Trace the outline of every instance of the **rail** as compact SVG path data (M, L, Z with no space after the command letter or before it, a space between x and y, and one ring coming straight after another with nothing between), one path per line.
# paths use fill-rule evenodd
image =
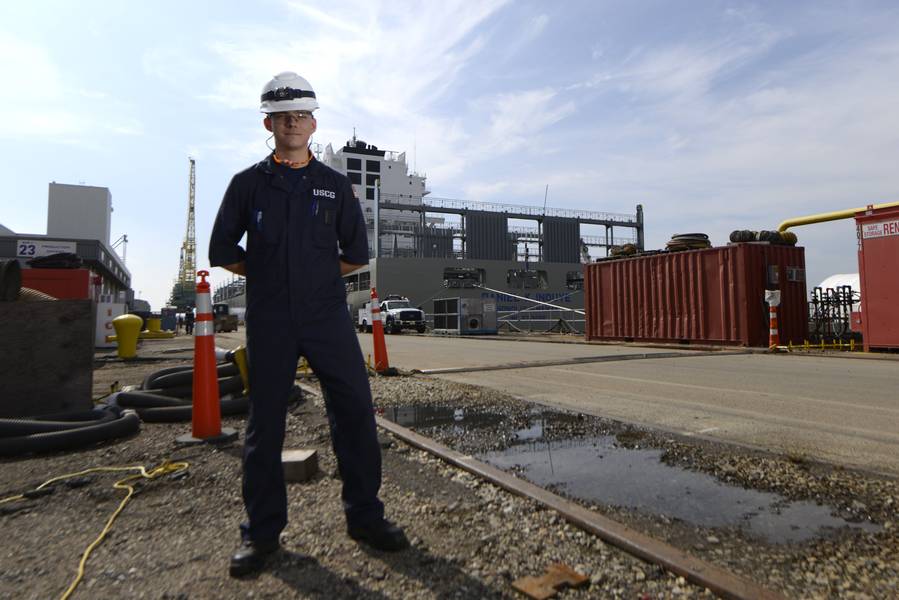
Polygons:
M381 194L380 198L383 203L413 207L432 208L446 210L471 211L480 211L524 215L535 217L557 217L572 218L587 221L598 221L618 223L624 225L635 226L637 222L637 215L559 208L522 205L433 197L422 198L390 194Z

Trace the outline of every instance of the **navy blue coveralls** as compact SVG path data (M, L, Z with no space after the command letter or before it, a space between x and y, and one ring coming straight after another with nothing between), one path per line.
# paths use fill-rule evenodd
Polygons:
M383 518L383 505L378 497L381 480L381 458L367 373L358 340L346 306L345 286L340 272L339 259L351 264L368 264L368 247L365 220L348 178L314 159L303 169L292 169L276 164L271 156L234 176L225 194L213 227L209 250L210 265L221 266L246 261L247 308L245 316L250 367L250 408L243 455L243 496L249 520L241 525L242 538L260 542L276 541L287 522L287 499L281 456L285 432L287 399L294 382L298 358L304 355L321 383L338 467L343 483L342 498L349 527L366 526ZM247 232L246 252L238 243Z

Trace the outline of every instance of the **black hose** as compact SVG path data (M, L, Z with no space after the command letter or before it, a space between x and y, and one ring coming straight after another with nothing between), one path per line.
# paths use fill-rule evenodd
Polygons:
M9 437L69 430L104 423L115 419L120 416L108 410L92 410L69 413L39 416L30 418L14 418L0 419L0 437Z
M192 400L186 399L174 398L144 391L130 391L113 394L108 400L111 405L135 410L144 422L169 422L190 421L192 417ZM226 416L246 413L249 405L247 396L237 396L225 395L220 397L220 414Z
M187 367L174 367L156 372L145 378L142 389L168 388L178 386L192 385L193 379L193 366ZM234 363L222 363L217 366L217 377L221 377L239 375L239 369ZM180 369L175 372L169 369Z
M96 424L81 426L69 430L0 437L0 456L15 456L33 453L42 453L73 449L129 435L140 430L140 418L132 411L121 411L114 407L105 407L100 410L114 414L114 418L110 420L101 417Z
M188 398L192 397L192 385L188 384L183 386L164 388L159 388L141 389L140 391L171 397L180 398ZM223 377L218 380L220 397L232 393L237 393L242 391L244 387L242 378L239 376Z
M193 367L190 365L180 365L182 366L177 366L165 368L150 374L144 379L141 385L141 389L149 389L154 387L155 380L162 376L185 371L192 371Z

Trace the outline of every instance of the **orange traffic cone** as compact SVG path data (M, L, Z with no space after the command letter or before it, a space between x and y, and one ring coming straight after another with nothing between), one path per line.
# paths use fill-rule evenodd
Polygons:
M375 371L380 372L386 371L390 368L389 365L385 336L380 311L380 306L376 288L371 287L371 311L372 330L375 362L374 367Z
M194 328L195 346L192 399L192 435L179 436L178 441L184 443L212 442L217 443L234 440L238 437L235 429L221 429L220 401L216 361L216 353L214 335L214 320L210 292L210 285L205 279L210 273L204 270L197 273L201 279L196 288L196 318Z

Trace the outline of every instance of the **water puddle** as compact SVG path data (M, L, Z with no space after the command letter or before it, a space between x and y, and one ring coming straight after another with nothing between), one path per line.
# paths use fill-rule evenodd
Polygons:
M414 428L447 427L460 433L476 429L491 427L500 423L504 418L502 414L470 411L450 408L419 405L392 407L383 409L383 416L387 419L405 427Z
M514 471L534 483L592 503L625 507L677 519L700 526L713 528L738 527L751 536L761 538L770 543L800 542L829 534L844 527L880 532L881 526L869 523L853 523L833 515L831 508L810 502L792 502L777 494L746 489L722 483L712 476L665 464L660 459L663 451L655 449L633 449L620 447L614 436L579 437L547 442L543 439L545 429L573 420L571 415L548 412L533 415L526 428L515 432L516 443L505 450L487 452L477 457L503 470ZM444 427L461 435L470 430L496 425L503 419L502 415L447 408L417 406L387 409L384 417L411 428Z

